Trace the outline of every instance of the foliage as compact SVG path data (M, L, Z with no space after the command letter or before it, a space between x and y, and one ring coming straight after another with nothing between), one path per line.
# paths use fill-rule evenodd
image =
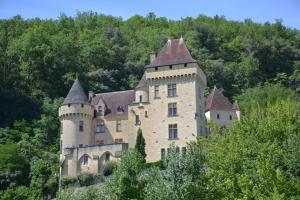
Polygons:
M6 143L0 145L1 152L0 157L0 190L4 190L5 189L11 185L17 184L27 184L28 182L29 168L29 164L28 163L20 153L18 148L16 144L14 143Z
M137 134L135 146L135 149L142 155L144 159L144 164L146 161L146 156L145 147L146 145L144 137L143 137L141 128L139 128Z
M164 162L163 160L158 160L160 161L153 162L149 162L144 164L144 167L147 168L157 168L162 170L165 169Z
M298 171L298 160L299 147L297 148L300 136L300 129L299 113L300 105L298 101L286 99L262 106L252 107L243 119L241 123L237 123L223 134L213 134L203 141L205 145L205 150L207 158L208 170L208 179L210 180L207 185L211 199L233 198L246 199L295 199L299 198L300 181Z
M115 161L106 161L103 166L102 168L102 172L104 176L108 176L112 174L115 170L117 167L118 163Z
M145 199L201 199L203 196L204 189L202 181L203 181L204 167L204 155L202 150L201 143L193 142L188 145L186 152L181 152L179 153L174 145L170 147L165 161L166 169L163 173L159 171L155 168L149 172L147 179L148 179L147 184L145 188Z

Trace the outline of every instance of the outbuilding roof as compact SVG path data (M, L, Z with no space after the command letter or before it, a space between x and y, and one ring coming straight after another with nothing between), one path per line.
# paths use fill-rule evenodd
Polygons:
M208 97L205 103L205 111L214 110L222 110L229 111L233 110L233 106L231 102L222 94L222 92L215 87L211 93Z
M88 99L78 79L79 78L76 78L68 94L64 100L63 104L72 104L76 103L81 104L89 104Z
M160 52L152 62L148 65L145 67L151 67L164 66L176 64L191 63L197 62L192 57L186 46L184 41L183 38L179 38L181 39L168 39L168 40Z

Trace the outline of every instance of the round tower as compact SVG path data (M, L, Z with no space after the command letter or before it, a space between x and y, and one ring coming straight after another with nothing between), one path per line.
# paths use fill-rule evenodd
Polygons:
M83 147L87 146L92 145L92 122L94 110L87 97L77 78L74 82L69 92L62 105L59 109L59 116L61 123L61 147L62 153L65 148L70 147Z
M140 103L144 102L148 102L149 100L148 91L149 93L148 85L146 81L146 79L145 74L144 74L141 79L138 85L135 89L135 102L140 102Z

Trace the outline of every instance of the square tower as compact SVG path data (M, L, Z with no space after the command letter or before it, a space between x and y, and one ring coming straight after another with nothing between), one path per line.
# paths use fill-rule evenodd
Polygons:
M146 143L147 162L157 161L163 158L171 144L175 143L179 150L185 150L187 142L195 140L197 136L206 134L205 126L204 103L204 90L206 86L206 76L191 55L186 47L184 40L182 38L173 40L169 39L157 56L152 56L151 63L145 67L144 81L145 81L144 87L147 94L147 102L140 101L132 105L131 109L136 116L141 120L138 126L142 128ZM142 97L135 99L143 99L139 88L136 93Z

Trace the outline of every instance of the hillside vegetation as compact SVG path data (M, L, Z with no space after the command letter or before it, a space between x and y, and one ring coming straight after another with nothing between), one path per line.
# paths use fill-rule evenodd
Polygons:
M139 153L129 151L128 163L121 163L112 176L116 177L104 185L103 189L82 194L82 200L89 195L108 194L107 199L145 199L193 199L197 198L212 199L299 199L300 188L299 143L300 126L299 121L299 96L300 68L300 34L298 30L285 27L282 22L258 24L248 19L242 22L231 21L219 16L212 17L202 16L175 21L156 17L153 12L144 17L136 15L126 20L119 18L85 11L73 17L62 15L56 20L29 19L25 20L18 16L5 20L0 20L0 128L0 199L42 199L55 196L58 188L58 178L59 130L58 109L77 75L80 79L86 91L104 92L134 88L143 74L145 64L149 64L149 54L153 51L159 52L168 37L175 38L183 36L191 53L207 76L208 86L206 93L215 85L223 90L226 97L239 100L242 110L245 115L244 120L222 134L217 128L209 138L202 138L187 151L192 159L176 154L164 163L168 175L162 175L159 170L150 167L146 174ZM71 193L61 194L60 198L73 198ZM186 163L193 164L187 168Z

